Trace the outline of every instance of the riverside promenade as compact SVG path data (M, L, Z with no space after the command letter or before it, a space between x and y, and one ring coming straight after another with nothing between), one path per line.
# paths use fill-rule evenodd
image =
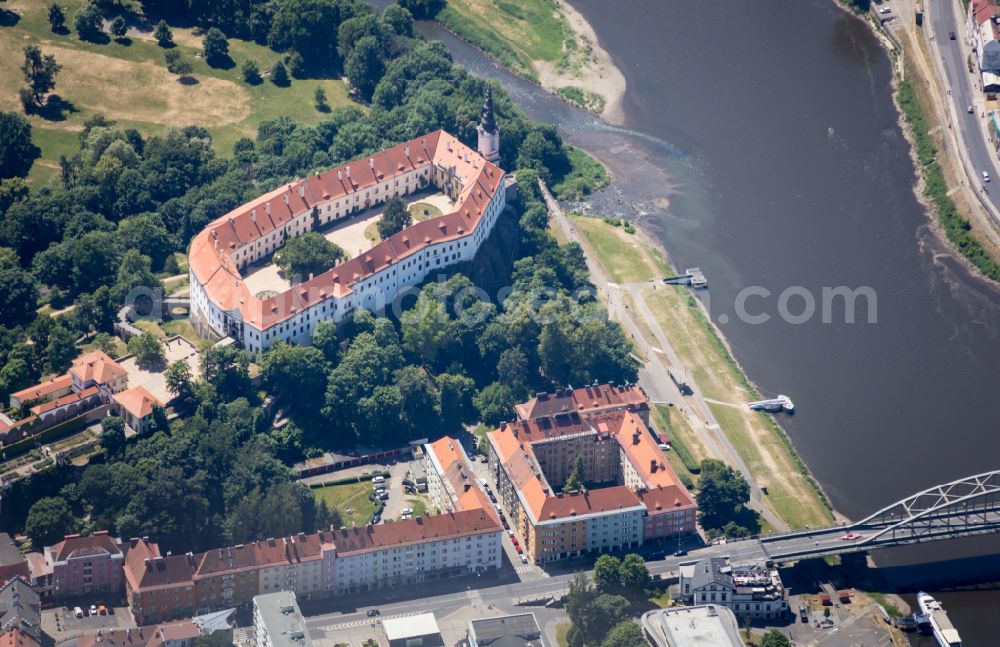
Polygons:
M671 403L686 416L692 428L699 434L714 457L737 469L749 483L751 491L749 506L761 514L766 521L778 531L787 531L790 527L765 502L760 486L719 425L693 380L692 373L681 361L658 322L645 303L640 287L648 287L649 283L633 284L620 284L613 282L591 245L561 208L544 184L540 182L541 190L551 217L570 241L578 243L582 248L592 281L607 304L609 317L620 322L633 341L637 350L645 359L645 364L639 369L639 382L653 402ZM694 394L685 396L669 376L668 367L683 368ZM643 333L637 317L641 317L642 322L655 338L656 347L652 346ZM624 301L625 292L636 305L637 313Z

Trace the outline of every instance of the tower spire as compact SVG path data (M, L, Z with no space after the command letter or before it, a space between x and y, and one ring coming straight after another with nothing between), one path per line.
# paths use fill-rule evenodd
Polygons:
M483 107L483 112L481 120L477 128L478 138L477 150L488 161L495 163L499 160L499 130L495 118L492 91L491 86L487 85Z

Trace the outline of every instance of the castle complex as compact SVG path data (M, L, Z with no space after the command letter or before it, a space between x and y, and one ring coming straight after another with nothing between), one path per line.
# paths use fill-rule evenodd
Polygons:
M420 284L432 272L473 258L505 206L505 172L494 164L499 160L499 132L493 112L492 95L488 89L478 133L478 153L441 129L372 155L275 189L211 222L193 241L189 252L192 320L203 332L230 337L251 351L263 351L278 342L307 343L319 321L342 322L357 308L378 310L390 303L403 289ZM454 201L453 211L409 226L356 257L274 295L252 294L240 272L281 249L287 240L332 223L349 221L354 215L395 197L408 195L434 185Z

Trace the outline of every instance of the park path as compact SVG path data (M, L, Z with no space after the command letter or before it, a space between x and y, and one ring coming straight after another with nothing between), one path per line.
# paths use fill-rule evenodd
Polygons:
M542 193L551 216L570 241L578 243L582 248L591 279L598 291L605 296L609 317L620 322L646 360L639 372L639 383L655 403L673 403L688 420L692 428L698 433L713 456L738 470L749 483L751 491L749 506L761 514L766 521L779 532L789 530L789 526L764 502L763 494L752 473L724 433L693 381L692 372L684 366L656 318L645 303L642 288L649 286L655 288L655 283L618 285L612 281L596 253L568 216L563 211L544 184L540 182ZM682 367L694 395L684 396L670 377L668 371L669 366ZM643 332L631 307L625 302L623 293L627 293L646 327L653 335L658 347L652 346Z

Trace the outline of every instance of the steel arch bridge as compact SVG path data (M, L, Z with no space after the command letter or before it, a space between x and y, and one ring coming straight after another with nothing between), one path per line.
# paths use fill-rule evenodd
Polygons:
M932 487L895 502L859 521L841 526L762 537L761 542L769 556L776 559L789 558L804 558L863 551L905 544L991 533L1000 532L1000 469L967 477Z

